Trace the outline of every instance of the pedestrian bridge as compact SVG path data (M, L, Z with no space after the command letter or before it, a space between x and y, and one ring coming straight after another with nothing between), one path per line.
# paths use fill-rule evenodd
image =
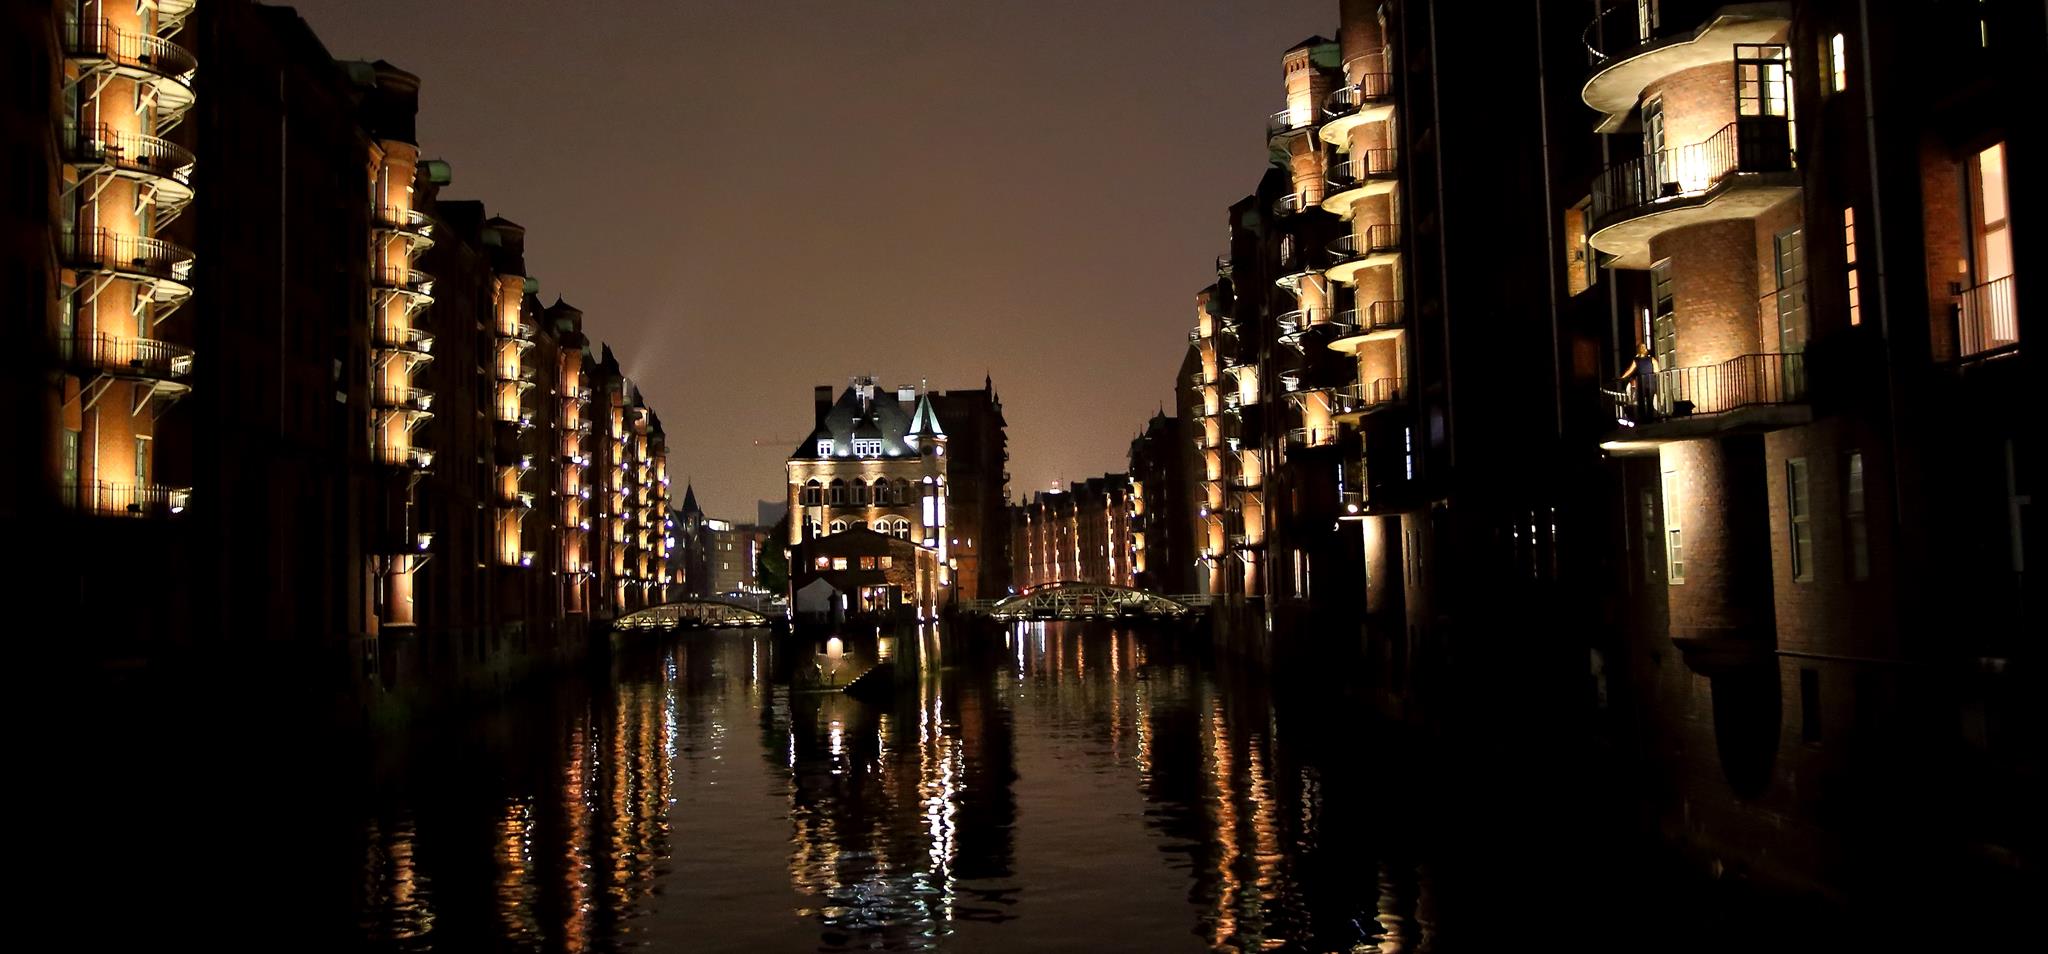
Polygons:
M650 607L619 617L613 624L615 630L646 630L669 631L678 629L756 627L768 625L770 619L761 612L739 604L711 599L687 599Z
M964 606L966 610L985 612L990 618L1002 621L1103 619L1136 617L1157 619L1186 617L1198 612L1197 597L1169 597L1141 590L1109 584L1074 582L1056 582L1038 586L1002 600Z

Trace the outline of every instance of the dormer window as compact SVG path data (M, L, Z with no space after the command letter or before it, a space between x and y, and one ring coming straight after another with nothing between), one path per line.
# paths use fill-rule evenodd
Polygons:
M878 457L882 455L884 448L884 442L879 439L854 439L853 444L853 452L856 457Z
M816 454L820 457L830 457L833 453L833 441L829 439L819 439L816 444Z

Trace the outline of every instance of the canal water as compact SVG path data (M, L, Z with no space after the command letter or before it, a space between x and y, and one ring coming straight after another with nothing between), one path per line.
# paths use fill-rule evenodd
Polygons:
M103 740L92 770L118 785L50 785L49 798L91 817L80 831L57 834L74 874L47 876L80 948L123 935L211 941L210 947L419 951L1197 951L1712 950L1756 936L1734 906L1610 825L1598 798L1570 779L1438 758L1329 692L1274 690L1176 636L1070 624L1029 624L927 664L930 672L883 703L787 688L787 665L765 630L650 637L624 651L609 679L576 680L515 698L501 711L370 744L301 737L262 711L195 728L139 723Z

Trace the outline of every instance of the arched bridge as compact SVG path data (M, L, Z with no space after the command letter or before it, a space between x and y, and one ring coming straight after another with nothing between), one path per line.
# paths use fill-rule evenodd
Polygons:
M616 630L673 630L682 628L753 627L769 625L768 617L753 609L739 604L710 599L687 599L646 608L620 617L613 623Z
M1189 603L1150 592L1109 584L1074 582L1056 582L1038 586L994 603L986 610L991 618L1004 621L1033 620L1067 620L1128 617L1177 618L1186 616L1196 611Z

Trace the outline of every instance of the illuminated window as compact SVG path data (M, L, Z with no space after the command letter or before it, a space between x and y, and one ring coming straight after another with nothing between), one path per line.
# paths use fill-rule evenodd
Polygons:
M1591 200L1587 197L1566 212L1565 229L1567 248L1567 281L1569 294L1576 295L1587 290L1597 283L1598 272L1594 252L1590 244Z
M876 557L872 556L861 556L859 559L859 567L862 569L872 569L876 568Z
M1662 475L1663 495L1662 499L1665 531L1666 578L1669 584L1684 584L1684 552L1680 513L1680 484L1678 472L1674 470L1665 470Z
M818 556L815 561L816 567L821 570L829 568L830 563L830 559L824 556Z
M848 525L845 520L834 520L830 525L831 532L835 534L847 531Z
M1863 459L1860 451L1852 451L1847 454L1844 499L1845 520L1852 580L1866 580L1869 575L1869 558Z
M1962 355L1970 355L2008 346L2017 342L2012 245L2010 228L2005 144L1999 142L1973 155L1966 171L1970 207L1967 221L1970 233L1968 286L1960 303Z
M885 443L879 439L855 439L852 443L854 455L858 457L878 457L882 455Z
M820 457L829 457L833 455L833 441L829 439L821 439L816 442L816 455Z
M1636 29L1638 41L1646 42L1651 39L1659 25L1658 0L1636 0Z
M1853 206L1845 206L1842 212L1845 272L1849 323L1853 326L1861 325L1859 272L1855 231L1855 216Z
M834 557L832 560L832 569L837 570L846 570L848 567L848 559L845 557Z
M1803 352L1807 338L1808 321L1805 289L1806 267L1804 256L1803 230L1797 226L1774 235L1774 251L1776 282L1775 298L1778 321L1779 351L1787 354Z
M1846 75L1847 63L1844 34L1836 33L1829 38L1827 61L1829 65L1829 91L1840 92L1847 89Z
M886 555L879 557L879 568L887 569L893 567L893 557Z
M1786 461L1787 493L1787 505L1791 567L1793 579L1797 581L1811 581L1813 566L1812 538L1807 463L1804 458L1791 458Z
M1735 48L1736 84L1738 116L1788 116L1790 111L1789 83L1786 71L1787 49L1782 45L1737 44Z

